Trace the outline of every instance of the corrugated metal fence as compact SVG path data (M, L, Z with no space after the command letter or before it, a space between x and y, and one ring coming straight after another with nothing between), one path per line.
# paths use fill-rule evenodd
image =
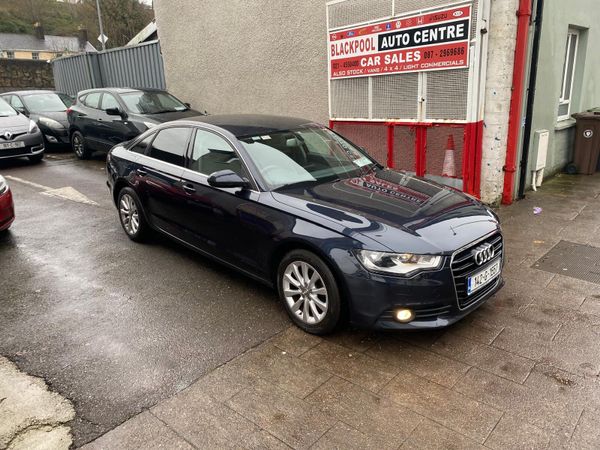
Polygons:
M159 42L155 41L134 46L118 48L96 53L89 53L55 59L52 63L56 90L73 95L82 90L99 87L139 87L165 89L164 67Z

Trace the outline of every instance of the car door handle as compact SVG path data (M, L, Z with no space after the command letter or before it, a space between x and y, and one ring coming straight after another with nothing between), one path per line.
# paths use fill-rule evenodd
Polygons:
M146 176L147 175L147 171L146 171L142 169L138 169L135 171L139 174L138 175L142 176Z
M191 194L196 192L196 188L189 184L183 184L183 186L182 186L185 192Z

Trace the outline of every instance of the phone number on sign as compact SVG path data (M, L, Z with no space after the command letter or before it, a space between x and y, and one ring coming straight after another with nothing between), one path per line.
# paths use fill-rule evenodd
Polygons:
M444 48L438 51L423 51L423 59L441 58L445 58L455 56L461 56L465 54L465 48L461 46L461 47Z

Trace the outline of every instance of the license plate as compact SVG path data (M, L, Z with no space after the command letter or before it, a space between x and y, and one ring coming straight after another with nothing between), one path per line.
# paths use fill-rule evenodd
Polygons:
M14 141L16 142L0 143L0 149L8 149L21 148L25 146L25 145L23 141Z
M498 259L482 270L467 278L467 294L470 295L477 291L488 284L496 278L500 274L501 268L501 259Z

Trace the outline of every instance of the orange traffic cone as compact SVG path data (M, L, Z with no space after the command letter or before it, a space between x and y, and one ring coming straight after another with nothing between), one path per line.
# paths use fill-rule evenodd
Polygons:
M448 137L444 158L442 176L447 177L454 178L456 177L455 160L455 146L453 136L451 133Z

